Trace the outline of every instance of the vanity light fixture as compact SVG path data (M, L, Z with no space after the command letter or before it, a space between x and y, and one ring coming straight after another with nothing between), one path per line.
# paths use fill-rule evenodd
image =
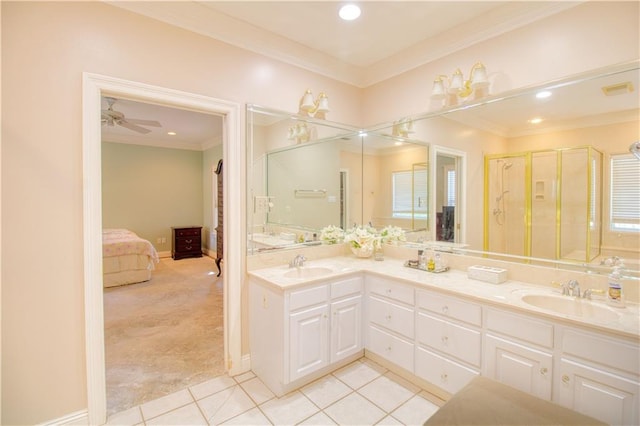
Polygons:
M361 12L360 8L354 4L344 4L339 10L339 14L340 18L347 21L351 21L356 19L360 16Z
M323 91L318 95L317 99L314 100L312 92L309 88L307 90L301 99L299 105L299 114L322 119L325 119L325 114L329 112L329 108L328 99L327 95Z
M308 124L303 122L288 128L288 132L287 137L290 140L295 140L297 144L303 143L313 139L317 136L315 127L306 125Z
M408 138L410 134L414 133L413 126L413 121L408 118L403 118L394 122L392 128L392 136L397 137Z
M478 99L487 95L489 83L486 68L482 63L478 62L471 68L468 80L465 80L463 74L459 68L454 72L450 79L445 75L438 75L434 81L432 91L431 98L435 100L446 100L445 105L457 105L459 98L465 99L474 94L474 98Z

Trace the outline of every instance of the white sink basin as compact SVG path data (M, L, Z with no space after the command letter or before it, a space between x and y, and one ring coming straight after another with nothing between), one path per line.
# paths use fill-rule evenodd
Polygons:
M619 318L619 314L609 307L595 303L589 300L577 299L566 296L561 296L534 294L522 295L522 301L533 306L552 311L562 314L586 318L590 318L605 321L612 321Z
M313 278L322 276L327 275L333 272L333 270L329 268L325 267L301 267L292 269L285 273L283 277L290 278Z

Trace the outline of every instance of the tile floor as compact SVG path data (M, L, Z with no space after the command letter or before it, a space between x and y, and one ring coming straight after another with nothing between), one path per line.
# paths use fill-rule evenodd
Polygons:
M113 425L292 425L420 425L439 409L443 402L439 399L366 358L356 361L278 399L252 372L233 377L224 375L110 416L106 424Z

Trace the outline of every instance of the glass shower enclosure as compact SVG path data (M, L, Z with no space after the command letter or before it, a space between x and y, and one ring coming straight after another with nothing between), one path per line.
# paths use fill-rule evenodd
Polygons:
M547 258L571 261L590 262L600 254L602 218L601 209L603 154L592 147L588 146L485 156L484 179L484 251L538 258Z

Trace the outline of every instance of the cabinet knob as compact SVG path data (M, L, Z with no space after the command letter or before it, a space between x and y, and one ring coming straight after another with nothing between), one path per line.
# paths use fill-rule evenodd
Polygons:
M441 380L444 381L442 382L447 381L448 377L449 376L445 373L442 373L441 376Z
M389 320L391 320L391 315L389 314L390 315L386 315L386 319Z
M392 350L391 346L388 346L386 350L389 352Z
M565 374L563 375L562 376L562 382L566 384L567 383L569 383L570 379L571 378L567 375Z
M448 337L446 336L442 336L442 338L441 339L443 344L446 345L448 344Z
M449 310L448 305L447 307L446 305L442 307L442 312L445 314L449 313L448 312L448 308Z
M389 287L386 291L387 294L391 294L392 291Z
M542 375L546 375L548 371L549 370L545 367L544 367L540 369L540 374Z

